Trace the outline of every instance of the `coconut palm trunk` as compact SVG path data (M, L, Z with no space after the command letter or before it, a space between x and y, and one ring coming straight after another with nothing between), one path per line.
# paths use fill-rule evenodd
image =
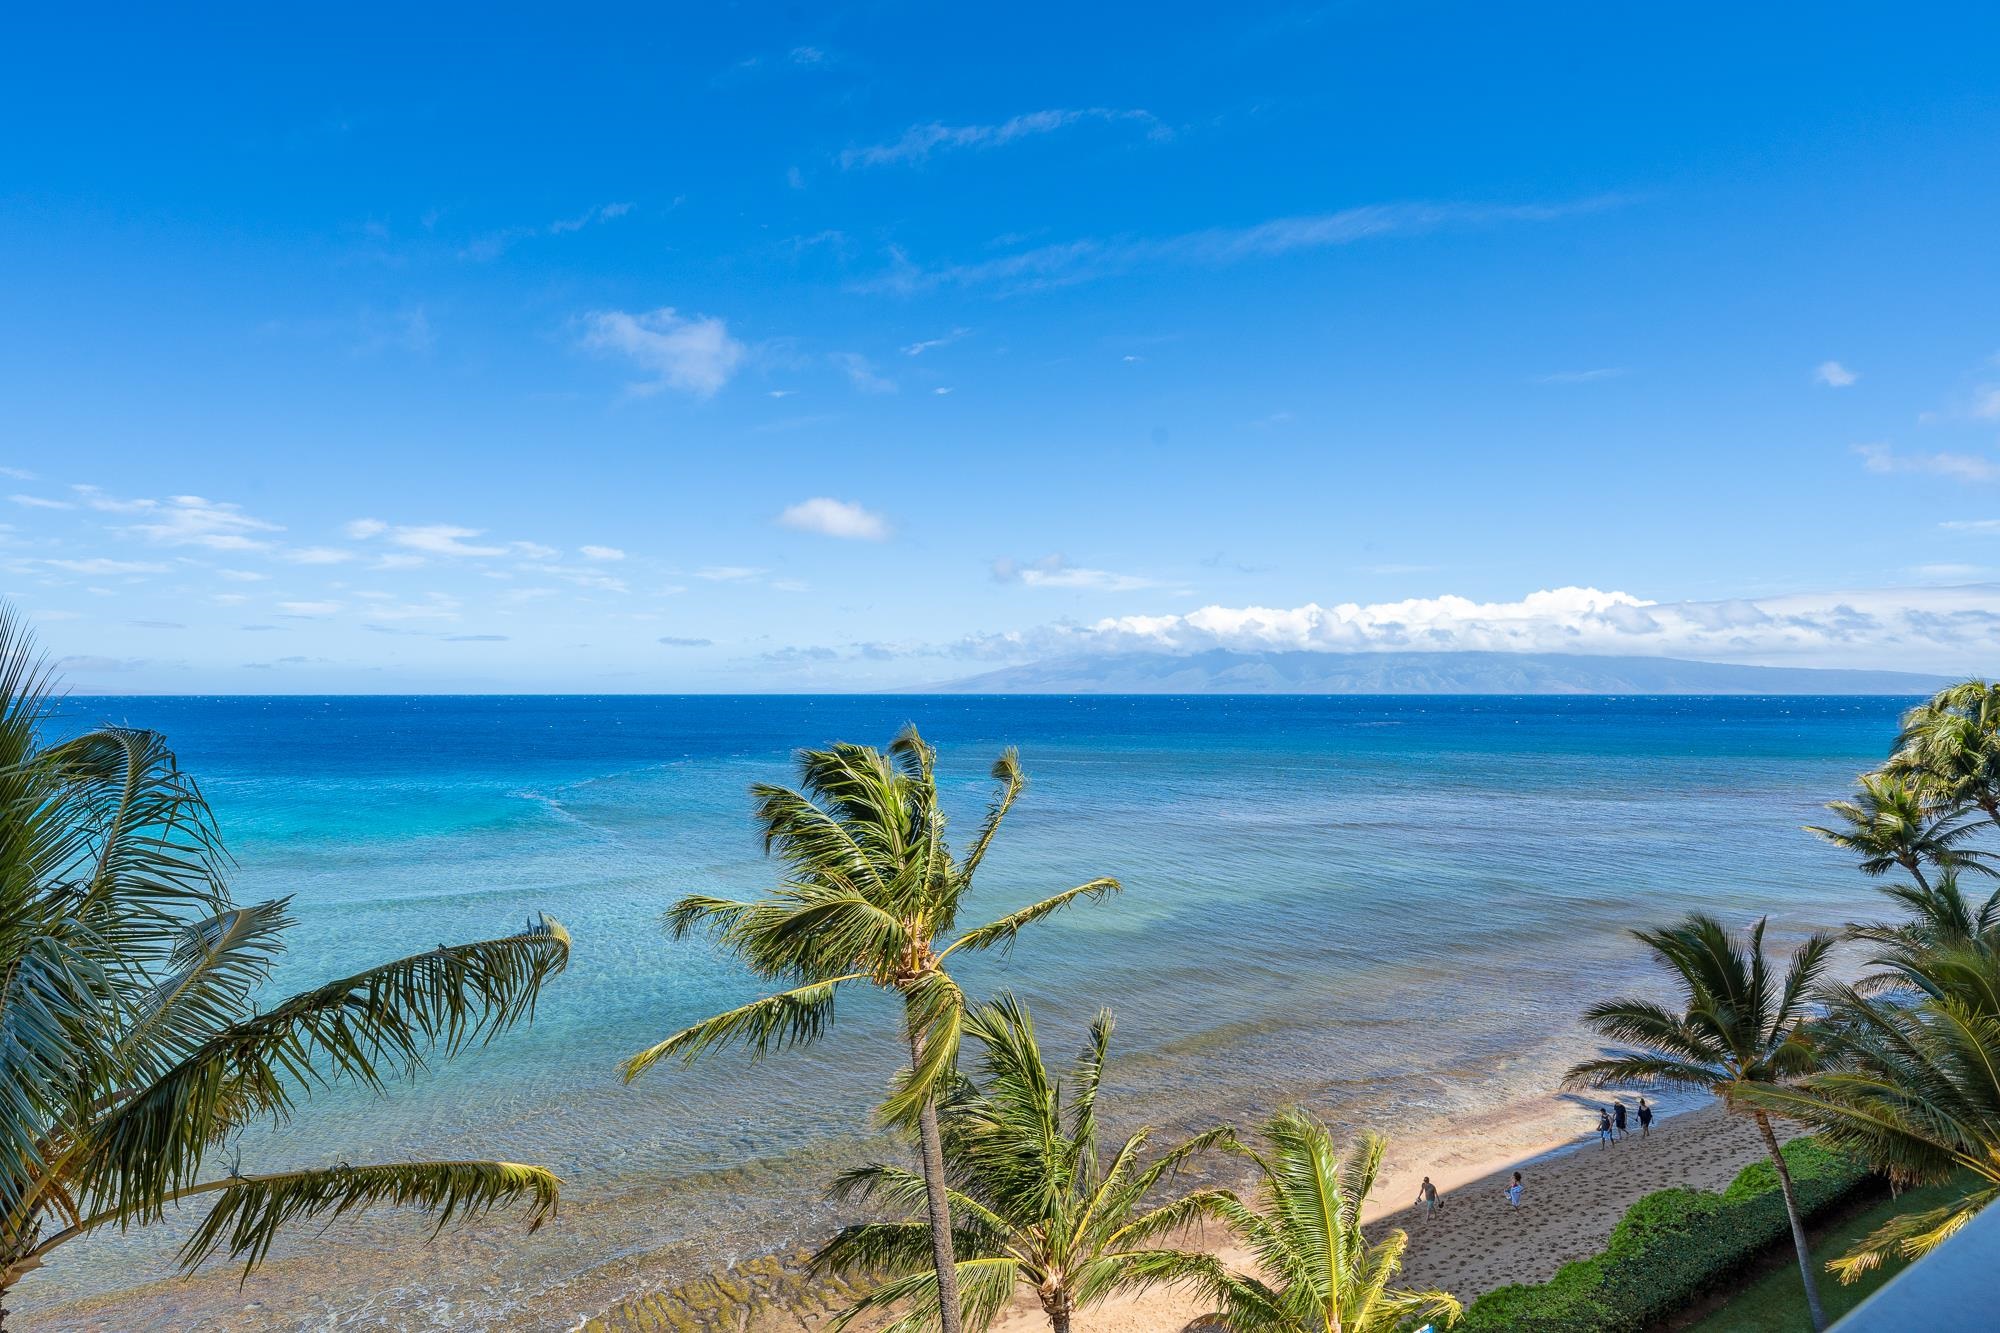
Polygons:
M926 1096L917 1115L933 1262L938 1286L941 1333L961 1333L961 1315L943 1150L935 1096ZM924 1045L922 1035L913 1029L910 1035L912 1070L924 1068Z
M1807 1238L1790 1173L1768 1115L1760 1110L1753 1114L1777 1175L1785 1204L1810 1316L1815 1330L1825 1329L1827 1324L1818 1289Z

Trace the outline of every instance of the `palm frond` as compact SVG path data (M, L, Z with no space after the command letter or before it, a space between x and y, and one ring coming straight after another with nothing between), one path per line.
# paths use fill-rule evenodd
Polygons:
M430 951L332 982L215 1032L139 1093L109 1111L88 1129L89 1149L73 1166L80 1193L97 1203L114 1199L136 1217L155 1217L167 1195L192 1184L206 1150L218 1133L247 1111L284 1119L302 1089L332 1078L349 1078L379 1092L389 1075L418 1072L432 1052L450 1053L489 1039L531 1015L541 986L567 966L570 939L559 923L542 916L517 935Z
M526 1202L531 1232L557 1212L560 1180L545 1168L495 1161L430 1161L330 1168L236 1177L199 1188L220 1190L220 1197L181 1251L181 1263L191 1270L219 1250L244 1263L245 1278L264 1260L277 1236L290 1224L324 1219L329 1221L370 1206L413 1207L436 1215L434 1235L458 1216L473 1217L507 1204Z
M858 973L810 984L770 995L714 1016L683 1029L628 1058L621 1066L624 1080L629 1083L664 1058L676 1057L689 1066L708 1050L739 1044L755 1059L774 1051L818 1041L832 1022L837 988L846 982L866 979Z
M981 950L998 946L1005 952L1022 929L1081 899L1095 899L1121 890L1122 886L1114 877L1100 877L1031 905L966 933L944 950L942 956L947 956L962 948Z

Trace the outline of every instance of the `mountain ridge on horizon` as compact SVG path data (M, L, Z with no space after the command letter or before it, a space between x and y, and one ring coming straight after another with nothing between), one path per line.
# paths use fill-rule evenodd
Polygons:
M1866 669L1757 666L1660 657L1486 651L1250 652L1214 649L1192 654L1129 653L1063 658L993 671L907 691L915 693L976 694L1538 694L1565 695L1670 694L1785 694L1920 695L1933 692L1954 678L1940 674Z

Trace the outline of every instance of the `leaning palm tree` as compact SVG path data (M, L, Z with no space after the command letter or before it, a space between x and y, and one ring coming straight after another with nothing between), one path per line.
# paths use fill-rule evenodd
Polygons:
M1773 971L1762 947L1766 922L1759 920L1740 944L1714 917L1693 913L1677 926L1632 932L1675 976L1682 1006L1677 1010L1636 998L1592 1005L1585 1017L1602 1035L1624 1047L1569 1069L1566 1085L1596 1088L1669 1086L1704 1091L1720 1097L1728 1110L1753 1117L1781 1184L1814 1329L1826 1326L1795 1191L1765 1104L1746 1099L1745 1090L1790 1082L1818 1067L1815 1049L1805 1029L1813 1017L1808 1000L1828 962L1833 936L1816 934L1795 950L1781 980Z
M1989 870L1986 854L1962 846L1984 826L1963 818L1958 808L1934 806L1914 780L1890 774L1867 774L1860 779L1860 789L1852 799L1829 802L1827 808L1837 816L1842 827L1807 826L1807 831L1856 855L1863 873L1877 877L1900 867L1921 887L1930 887L1924 872L1925 863L1947 870L1968 869Z
M1113 1024L1109 1011L1100 1014L1067 1081L1047 1068L1037 1042L1030 1012L1009 995L971 1012L964 1027L981 1045L978 1082L960 1078L940 1098L939 1121L953 1208L959 1284L967 1325L983 1331L1019 1288L1035 1293L1054 1333L1069 1333L1074 1312L1114 1294L1188 1278L1201 1270L1208 1259L1157 1242L1194 1221L1226 1194L1207 1189L1160 1201L1150 1197L1194 1155L1232 1138L1226 1127L1195 1136L1141 1166L1152 1130L1141 1127L1106 1157L1099 1147L1097 1107ZM813 1257L818 1271L889 1276L835 1320L836 1331L867 1314L903 1307L882 1333L913 1333L936 1326L940 1307L926 1224L916 1219L925 1204L925 1181L913 1172L878 1164L851 1171L835 1182L834 1197L844 1200L880 1195L907 1211L912 1220L856 1224L841 1231Z
M705 926L761 978L792 983L789 988L689 1026L627 1059L623 1071L628 1082L665 1057L691 1064L708 1050L735 1044L759 1058L771 1050L816 1042L831 1025L837 991L856 982L891 992L901 1001L903 1038L911 1058L882 1110L890 1124L915 1123L921 1147L931 1245L944 1333L961 1330L950 1213L935 1099L941 1080L953 1069L968 1005L946 964L957 952L1010 947L1020 930L1071 903L1117 891L1117 880L1099 877L952 938L963 899L1025 781L1015 751L1004 751L990 772L1000 787L964 857L954 860L945 840L945 817L938 804L933 749L910 726L884 752L851 743L799 753L800 789L760 784L752 789L767 848L785 863L786 881L757 900L738 902L697 895L682 899L667 915L675 939Z
M1852 1151L1900 1184L1935 1184L1966 1172L1973 1182L1958 1199L1941 1207L1893 1219L1829 1266L1850 1282L1895 1253L1913 1259L1929 1252L2000 1196L2000 955L1979 942L1943 946L1905 960L1917 1002L1884 1001L1852 987L1836 990L1826 1039L1834 1065L1793 1085L1757 1087L1746 1095L1757 1107L1805 1121L1829 1146Z
M254 1269L283 1229L377 1204L418 1206L445 1220L525 1201L531 1228L554 1212L559 1182L544 1168L492 1161L427 1161L246 1171L240 1159L217 1171L210 1159L246 1125L286 1123L315 1084L342 1077L379 1091L436 1055L489 1039L530 1014L541 986L567 964L569 937L547 918L508 938L424 951L262 1007L257 996L291 922L286 900L238 905L225 887L226 856L203 796L159 735L122 726L43 746L49 715L48 681L13 616L0 610L0 1158L0 1307L18 1281L49 1264L58 1248L96 1232L159 1222L182 1201L213 1200L179 1255L189 1268L220 1251Z
M1261 1170L1254 1208L1230 1195L1210 1203L1209 1214L1227 1223L1247 1246L1262 1276L1250 1277L1230 1272L1211 1257L1199 1278L1231 1333L1398 1333L1420 1319L1455 1324L1461 1313L1460 1303L1446 1291L1392 1289L1407 1243L1407 1233L1392 1229L1371 1245L1361 1229L1361 1213L1378 1174L1387 1140L1370 1132L1361 1135L1343 1156L1326 1126L1306 1110L1292 1109L1279 1112L1263 1127L1268 1150L1237 1149Z
M1947 688L1906 714L1885 772L1912 781L1941 804L1976 807L1994 823L2000 825L2000 684L1974 679Z

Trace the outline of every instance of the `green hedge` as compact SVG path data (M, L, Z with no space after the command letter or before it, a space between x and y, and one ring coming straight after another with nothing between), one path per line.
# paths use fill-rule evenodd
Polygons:
M1774 1167L1766 1160L1746 1167L1723 1193L1677 1188L1654 1192L1637 1201L1615 1227L1603 1253L1566 1265L1547 1283L1503 1286L1474 1301L1456 1333L1532 1329L1544 1333L1633 1333L1707 1295L1725 1275L1790 1234ZM1849 1195L1869 1178L1865 1168L1802 1137L1783 1148L1801 1208L1808 1216Z

